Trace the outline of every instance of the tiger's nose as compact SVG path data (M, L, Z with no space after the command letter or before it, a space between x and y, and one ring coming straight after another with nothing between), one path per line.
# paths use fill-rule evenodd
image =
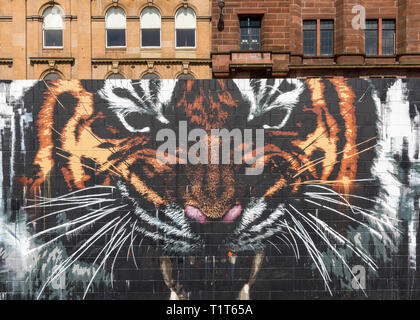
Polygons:
M203 212L199 209L193 206L189 205L188 204L185 208L186 215L190 218L200 223L201 224L205 224L216 220L213 219L209 220ZM234 222L241 214L242 212L242 206L240 205L235 205L222 216L221 220L217 220L227 224Z

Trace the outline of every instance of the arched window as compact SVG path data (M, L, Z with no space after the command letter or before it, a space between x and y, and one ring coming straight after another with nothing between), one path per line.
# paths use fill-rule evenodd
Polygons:
M141 47L160 47L161 43L161 17L159 12L156 8L152 7L146 7L142 12L140 16L141 38Z
M142 79L157 80L161 79L159 77L159 76L154 73L147 73L143 75Z
M60 75L56 72L51 72L49 73L44 76L44 80L58 80L62 79Z
M106 78L111 80L114 79L125 79L125 77L119 73L113 73L111 74Z
M194 80L195 78L190 74L180 74L177 78L177 79L182 80Z
M124 11L119 7L111 7L106 13L105 19L106 21L106 47L126 47L126 16Z
M194 11L190 8L186 8L182 7L176 12L175 17L176 41L176 47L180 48L181 47L196 47L196 17Z
M44 11L43 16L43 47L48 48L59 48L63 47L63 30L64 22L62 10L57 6L52 6L54 7L49 7Z

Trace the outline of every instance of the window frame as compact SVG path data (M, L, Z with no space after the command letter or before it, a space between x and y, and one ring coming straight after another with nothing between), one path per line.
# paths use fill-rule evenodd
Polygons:
M145 7L141 12L139 17L140 21L140 48L149 49L158 49L162 48L162 17L160 12L157 8L152 6L153 7ZM154 29L152 28L142 28L141 25L141 17L144 11L151 8L152 8L156 10L158 12L159 16L160 23L159 34L159 46L143 46L142 41L142 30L145 29Z
M334 55L335 39L335 23L334 19L320 19L319 22L319 56L332 56ZM331 53L322 53L322 42L323 38L322 35L322 31L332 31L332 36L331 41L332 39ZM323 22L332 22L332 29L324 28L325 29L322 28L323 24Z
M397 25L396 23L396 19L390 19L382 18L381 35L381 44L382 56L392 56L396 54L396 38L397 34L396 29ZM392 53L388 54L389 53L384 53L384 31L389 31L389 30L393 31L393 40L392 38L393 44ZM393 23L393 29L387 28L389 29L385 29L384 26L384 21L392 21Z
M174 18L175 20L174 27L175 25L174 31L175 29L175 49L189 50L193 50L197 48L197 16L195 12L191 7L187 7L187 9L190 9L193 13L194 15L195 25L194 29L182 29L185 30L194 30L194 46L180 46L182 47L177 46L177 29L176 25L177 15L178 11L182 10L184 7L181 7L176 10Z
M64 28L65 18L63 12L59 6L55 5L47 7L43 12L42 19L42 48L45 49L63 49L64 47ZM44 26L45 12L51 8L56 8L60 11L62 20L62 25L64 25L60 28L53 28L45 29ZM45 31L47 31L50 30L57 31L57 30L61 31L61 35L62 45L60 46L46 46L45 43L45 39L46 39L45 35Z
M239 30L240 28L239 35L239 46L240 50L247 51L257 51L257 52L262 50L262 31L263 15L240 15L239 18ZM242 37L241 30L242 29L240 25L242 19L258 19L260 23L259 30L259 36L258 49L251 49L249 45L248 48L249 49L242 49L241 46L241 41ZM248 26L247 28L249 31L249 28L256 28Z
M109 8L108 8L105 14L105 41L106 49L116 49L127 48L127 16L125 10L119 6L113 6ZM122 29L112 28L108 29L106 25L107 17L108 12L113 8L119 8L124 14L125 22L125 26L124 30L125 34L125 45L123 46L109 46L108 43L108 30L120 30Z
M383 17L379 18L367 18L366 21L376 21L377 23L377 53L375 54L367 54L366 45L366 33L367 27L365 30L365 45L364 52L366 57L393 57L396 55L397 43L397 18L394 18ZM393 36L394 34L393 43L393 53L391 54L385 54L383 53L384 49L383 44L383 21L386 20L393 21L394 23ZM388 29L386 30L390 30L392 29Z
M319 41L318 32L318 20L316 19L304 19L302 22L302 55L305 57L317 57L318 55L318 39ZM305 31L310 31L315 32L315 37L314 41L315 45L314 50L314 54L305 54ZM305 30L305 22L315 22L315 29L311 29Z
M334 57L336 50L336 43L335 39L336 35L336 21L334 17L329 18L321 18L323 19L315 18L308 18L302 19L302 56L305 58L317 58ZM315 38L315 55L310 55L304 54L304 31L305 33L304 24L305 21L316 21ZM331 29L321 29L321 23L327 21L331 21L332 23L332 52L327 54L321 54L321 44L322 43L321 36L323 30L331 30Z

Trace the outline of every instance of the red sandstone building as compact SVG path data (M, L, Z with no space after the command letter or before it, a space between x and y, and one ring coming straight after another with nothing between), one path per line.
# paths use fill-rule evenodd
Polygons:
M235 0L212 0L212 70L214 78L235 77L328 77L333 76L356 77L420 77L420 0Z

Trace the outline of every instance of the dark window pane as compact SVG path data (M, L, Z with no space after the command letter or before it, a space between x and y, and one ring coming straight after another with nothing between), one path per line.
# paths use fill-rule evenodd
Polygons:
M395 50L395 20L383 20L382 23L382 54L385 55L393 55Z
M368 29L377 30L378 28L378 20L366 20L366 29Z
M334 28L334 21L332 20L321 20L320 23L320 29L323 30L333 30Z
M384 19L382 22L382 26L383 30L394 30L395 32L395 20L391 19Z
M320 30L321 28L320 35L321 39L320 40L320 51L321 55L332 55L334 50L334 24L333 20L321 20Z
M320 38L321 36L320 51L321 55L332 55L333 53L333 40L334 34L333 30L321 30Z
M125 29L107 29L107 46L110 47L122 47L126 45L126 34Z
M377 55L378 53L378 21L376 20L366 20L365 41L365 47L366 55Z
M309 56L315 56L316 54L316 20L305 20L307 21L303 21L303 54Z
M44 47L62 47L63 45L63 31L61 30L44 30Z
M160 29L142 29L141 35L142 37L142 47L159 47L160 45Z
M124 76L118 73L114 73L110 75L109 75L107 79L113 80L112 79L116 80L121 79L125 79Z
M61 79L61 77L58 73L54 72L50 72L52 73L48 73L44 78L44 80L57 80Z
M240 19L240 49L245 50L260 50L260 38L261 22L261 18L255 17L245 17Z
M316 32L316 22L317 24L316 20L307 20L303 21L303 30L315 30Z
M182 74L178 76L177 79L182 80L194 80L194 77L190 74Z
M176 46L179 47L195 47L195 29L177 29L176 32Z
M160 79L159 76L153 73L147 73L141 78L143 79L156 80Z

